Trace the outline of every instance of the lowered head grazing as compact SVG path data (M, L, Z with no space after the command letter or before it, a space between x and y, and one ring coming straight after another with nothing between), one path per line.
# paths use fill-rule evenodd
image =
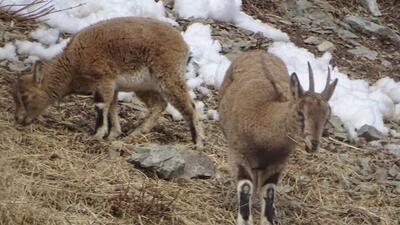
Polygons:
M315 92L313 72L310 63L308 63L309 77L309 91L304 91L295 72L291 74L290 81L290 88L294 103L296 112L295 116L296 122L299 128L298 130L300 135L304 140L307 152L314 152L318 150L321 136L322 136L323 130L331 115L331 110L328 102L334 91L338 80L336 79L330 84L330 78L331 74L328 67L328 74L326 84L324 90L320 93Z
M31 123L38 116L50 105L50 99L48 95L41 87L42 77L40 72L40 64L36 63L33 68L33 73L20 77L16 82L12 94L16 105L16 109L15 118L17 122L23 125L27 125Z

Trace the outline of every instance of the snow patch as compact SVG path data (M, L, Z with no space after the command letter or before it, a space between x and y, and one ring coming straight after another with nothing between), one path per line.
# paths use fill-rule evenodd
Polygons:
M41 43L44 44L51 45L56 44L57 41L59 37L59 31L55 29L51 28L47 28L43 26L40 26L40 27L30 33L29 36L35 39Z
M19 41L19 40L15 41L15 46L16 44L17 48L18 53L22 54L26 54L36 56L42 59L48 60L52 58L58 54L61 53L69 41L69 39L63 39L58 43L47 47L42 44L38 42L23 41Z
M193 89L200 86L203 82L208 85L216 86L218 89L221 85L226 71L230 65L230 61L224 56L219 53L221 50L221 46L219 42L212 39L211 34L211 29L209 25L204 25L200 23L194 23L187 28L186 32L183 33L183 37L186 42L189 46L192 59L189 63L189 68L195 68L194 63L199 67L198 72L198 77L193 73L193 69L188 71L187 75L189 88Z
M249 30L255 32L261 32L264 36L276 41L289 41L289 38L287 34L260 21L255 19L241 11L242 0L175 0L174 9L182 17L187 19L190 18L211 18L218 21L230 22L241 28Z
M0 48L0 60L4 60L14 61L18 61L18 58L16 54L16 46L12 43L6 43L4 47Z

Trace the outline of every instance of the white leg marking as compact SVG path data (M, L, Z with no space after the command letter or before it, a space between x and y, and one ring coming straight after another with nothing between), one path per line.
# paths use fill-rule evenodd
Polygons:
M261 216L261 225L272 225L274 224L269 221L267 216L268 212L266 212L267 208L267 204L270 204L269 208L270 206L271 208L271 203L267 201L275 201L274 200L276 195L276 185L271 183L269 184L267 184L263 187L262 187L260 195L262 201ZM274 212L275 215L276 211L274 202L272 204L272 205ZM272 189L272 193L268 191L268 190Z
M253 192L253 185L251 181L249 180L240 180L237 185L238 205L238 210L237 225L253 225L253 221L251 213L251 199Z

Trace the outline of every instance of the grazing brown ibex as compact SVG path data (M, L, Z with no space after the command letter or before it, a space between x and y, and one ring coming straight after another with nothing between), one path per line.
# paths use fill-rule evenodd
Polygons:
M111 139L121 135L117 106L117 95L119 91L134 91L139 98L148 106L150 113L143 123L135 130L134 134L147 133L156 125L158 118L167 106L167 102L171 103L182 115L189 124L193 139L199 149L203 146L204 133L193 103L188 93L184 77L189 53L187 46L178 30L165 23L145 18L126 17L112 19L101 22L84 29L75 35L63 52L50 61L43 64L34 65L33 74L22 76L17 82L13 93L16 105L16 120L23 124L29 124L51 104L69 94L94 94L95 106L97 114L97 120L95 137L101 139L107 136ZM110 118L111 126L108 130L108 117Z
M243 54L235 59L228 70L221 88L219 108L221 126L230 148L229 157L233 172L238 181L237 187L238 199L238 212L237 225L252 225L251 204L252 194L258 191L262 202L262 210L261 221L262 225L274 224L275 211L274 202L277 183L290 153L295 147L298 138L303 138L308 152L313 152L318 149L324 126L330 117L331 111L328 102L333 93L337 83L337 79L330 85L330 72L329 70L325 90L319 94L314 91L313 73L309 63L309 70L310 87L308 91L304 91L295 72L290 77L285 66L279 58L261 51L252 51Z

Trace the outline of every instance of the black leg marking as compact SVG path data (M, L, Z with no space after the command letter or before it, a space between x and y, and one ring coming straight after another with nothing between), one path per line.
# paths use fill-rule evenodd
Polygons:
M96 116L95 114L96 120L95 127L95 131L96 133L97 129L103 125L103 118L104 120L103 110L97 106L95 106L95 112Z
M271 224L274 224L275 212L274 202L275 194L275 189L272 187L268 187L266 190L266 198L264 198L265 203L265 207L264 212L265 216Z
M239 195L239 212L242 217L245 221L248 221L250 217L250 210L251 204L250 206L251 196L251 186L247 183L245 183L241 185Z
M194 144L198 144L195 142L197 142L196 140L197 136L197 132L195 128L193 121L190 125L190 129L192 140Z
M108 122L108 132L107 133L109 134L113 124L112 122L111 113L108 113L108 118L107 116Z
M280 173L276 173L272 175L264 182L263 186L264 185L270 184L274 184L276 185L278 183L280 175Z

